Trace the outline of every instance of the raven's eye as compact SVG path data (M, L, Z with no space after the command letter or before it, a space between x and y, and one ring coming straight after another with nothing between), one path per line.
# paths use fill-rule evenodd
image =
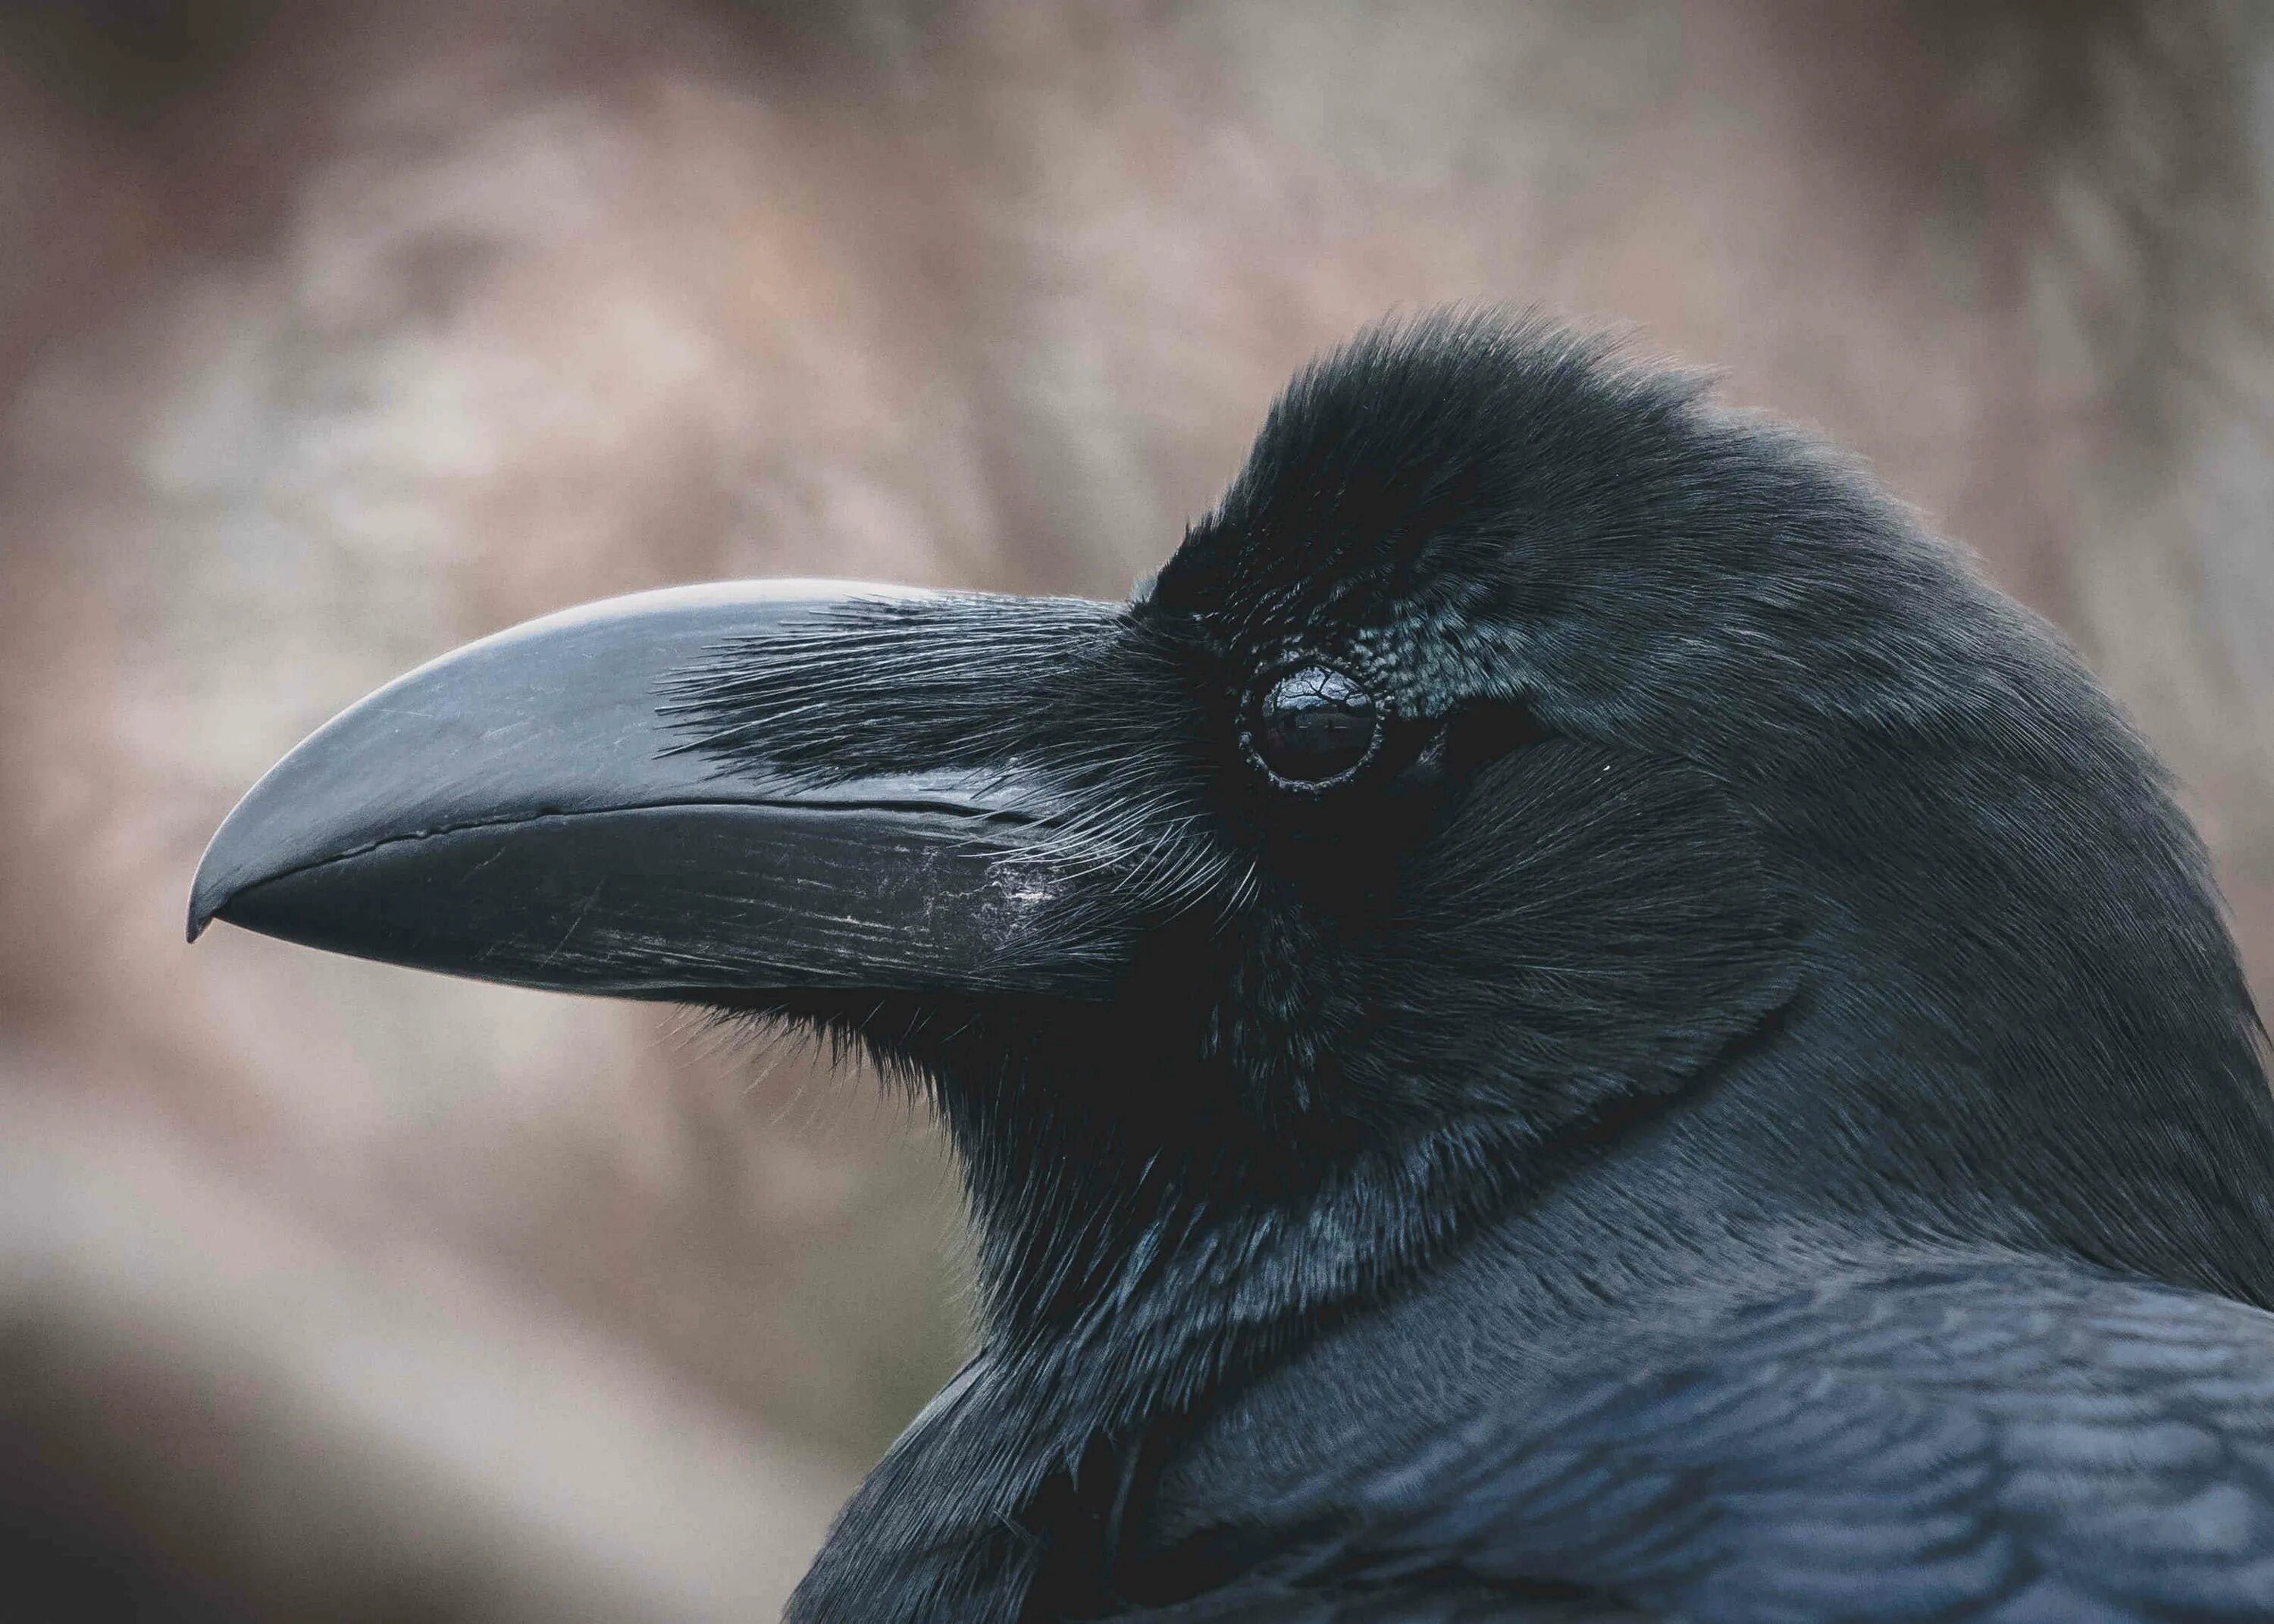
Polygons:
M1371 695L1354 679L1329 667L1309 665L1278 676L1259 699L1247 739L1250 751L1269 775L1285 786L1309 789L1325 788L1351 776L1373 755L1380 736L1380 713Z

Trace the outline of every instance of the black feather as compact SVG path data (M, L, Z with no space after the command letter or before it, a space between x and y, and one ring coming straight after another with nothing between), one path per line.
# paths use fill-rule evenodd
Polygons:
M1380 329L1303 373L1273 410L1244 472L1134 604L1006 615L990 657L1044 675L1014 699L917 606L862 611L689 673L676 692L691 748L819 774L918 758L983 771L1043 763L1070 792L1062 838L1148 899L1156 925L1114 999L772 996L765 1011L861 1041L925 1079L959 1146L981 1239L987 1349L863 1485L792 1608L796 1620L1680 1618L2248 1618L2273 1616L2274 1125L2256 1023L2198 844L2150 754L2059 641L1844 462L1783 429L1712 408L1698 386L1536 321L1469 314ZM1385 719L1382 746L1350 786L1295 796L1254 770L1239 741L1259 681L1307 659L1362 682Z

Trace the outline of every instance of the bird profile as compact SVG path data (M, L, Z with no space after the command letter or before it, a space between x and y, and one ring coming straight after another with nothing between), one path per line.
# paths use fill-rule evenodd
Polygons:
M192 936L215 917L323 948L527 985L685 1001L828 1032L922 1090L951 1133L976 1230L983 1349L870 1475L789 1607L793 1620L1983 1620L1986 1621L2274 1618L2274 1128L2259 1027L2202 849L2151 755L2060 640L1845 461L1784 427L1716 407L1698 383L1537 319L1471 312L1381 326L1305 370L1276 402L1231 488L1127 604L787 582L644 594L516 628L425 666L335 719L256 786L213 841L192 896Z

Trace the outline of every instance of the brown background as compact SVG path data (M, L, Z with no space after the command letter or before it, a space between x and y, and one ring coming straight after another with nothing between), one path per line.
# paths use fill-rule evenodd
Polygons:
M2273 7L2200 4L1560 0L1545 4L810 4L645 0L13 3L0 16L0 1584L76 1588L75 1612L439 1619L736 1619L771 1613L853 1478L954 1363L966 1329L955 1188L930 1127L868 1084L656 1012L478 988L323 958L228 931L183 947L184 893L203 838L259 771L330 711L410 664L495 627L583 598L685 579L793 571L1118 596L1209 502L1289 368L1373 317L1449 299L1536 302L1723 373L1727 397L1819 425L2072 634L2172 762L2214 846L2262 991L2274 971Z

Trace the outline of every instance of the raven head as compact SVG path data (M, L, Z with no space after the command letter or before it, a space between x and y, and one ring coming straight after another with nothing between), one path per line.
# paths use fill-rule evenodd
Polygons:
M1155 1327L1186 1388L1209 1381L1238 1339L1359 1297L1605 1147L1680 1134L1688 1179L1821 1211L1997 1236L2274 1299L2259 1247L2270 1129L2252 1014L2198 848L2144 750L2058 642L1843 464L1783 431L1707 409L1696 387L1540 324L1470 316L1381 329L1304 372L1274 408L1243 473L1149 585L1126 605L800 584L651 594L538 622L448 656L348 710L264 778L214 839L192 911L328 948L523 984L690 1001L825 1027L929 1088L954 1134L975 1205L995 1335L1031 1347Z

